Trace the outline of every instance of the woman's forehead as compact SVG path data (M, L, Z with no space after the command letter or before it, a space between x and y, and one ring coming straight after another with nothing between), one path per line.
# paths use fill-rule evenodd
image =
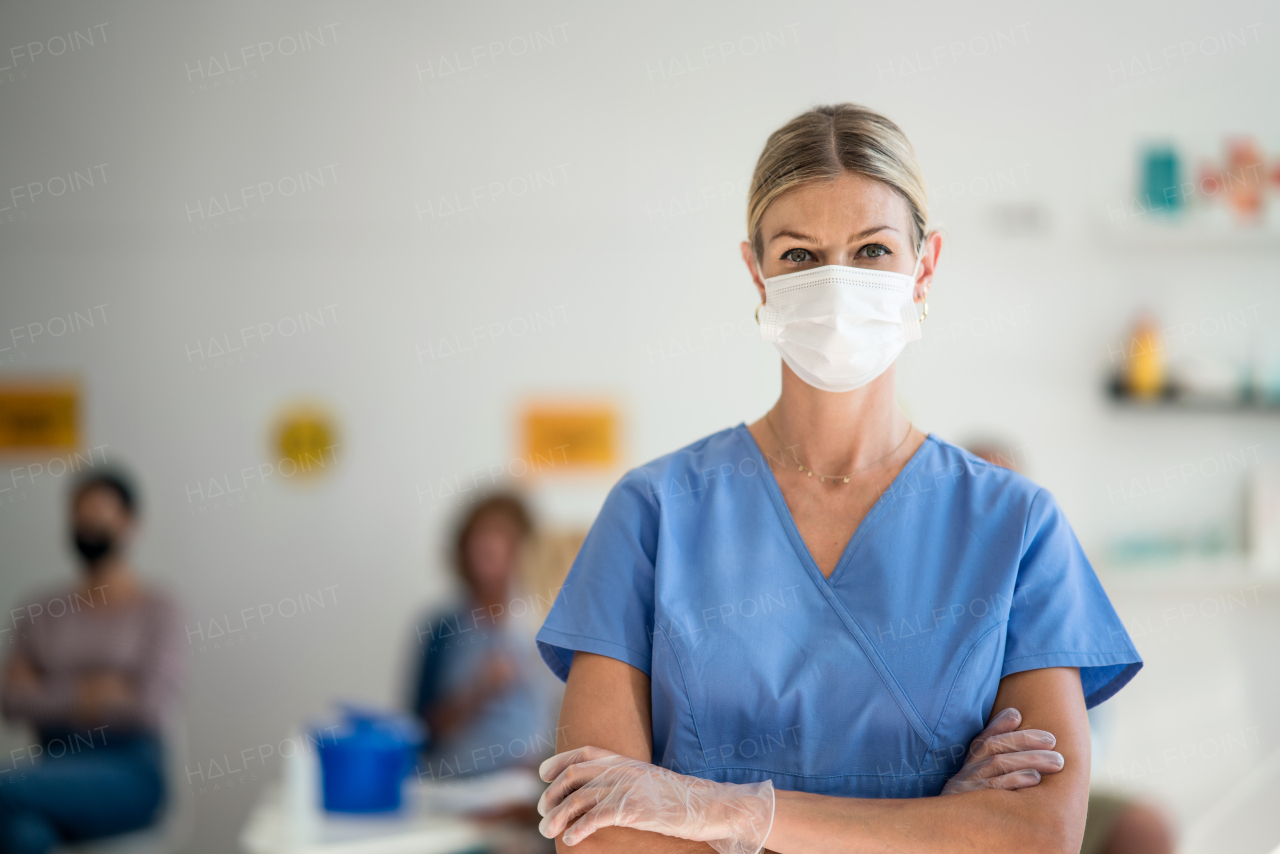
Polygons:
M845 240L851 236L883 224L903 235L911 222L906 201L890 185L863 175L847 172L830 181L812 182L795 188L775 199L764 213L761 224L764 240L771 241L782 232L803 234L818 240Z
M112 490L105 486L95 485L87 488L76 497L73 506L74 511L78 513L91 513L95 515L128 515L118 495Z

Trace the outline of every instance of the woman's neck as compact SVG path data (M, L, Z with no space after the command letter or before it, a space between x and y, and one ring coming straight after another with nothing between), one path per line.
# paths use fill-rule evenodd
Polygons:
M807 466L822 473L840 474L855 471L889 455L901 444L911 425L897 404L895 393L894 366L866 385L850 392L836 393L825 392L806 384L783 362L782 394L768 417L789 458L793 453Z
M510 606L510 585L503 584L489 589L473 588L471 592L472 601L477 609L484 609L490 620L496 623L503 621Z
M105 605L123 604L137 598L141 591L141 584L128 562L121 558L109 558L85 573L81 584L90 596L100 597Z

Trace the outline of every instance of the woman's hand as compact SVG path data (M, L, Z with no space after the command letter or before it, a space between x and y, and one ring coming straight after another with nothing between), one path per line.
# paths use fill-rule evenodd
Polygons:
M478 669L477 676L462 690L429 703L421 712L422 718L433 737L440 738L446 737L457 731L462 725L474 719L489 702L509 689L519 676L520 670L509 654L500 651L489 654Z
M133 700L134 690L128 677L122 671L110 669L102 669L83 674L78 679L76 685L77 708L80 718L91 721L98 720L105 711L115 706L125 705Z
M771 829L774 807L774 794L771 781L755 784L727 784L679 774L657 766L589 746L557 754L543 763L539 773L543 780L552 783L539 800L538 811L544 817L538 828L545 837L554 838L563 832L565 845L574 845L601 827L618 826L660 833L668 836L706 842L720 854L758 854Z
M971 744L964 766L945 784L941 794L945 795L985 788L1013 790L1038 785L1042 774L1058 773L1064 766L1063 756L1052 749L1056 743L1055 737L1046 731L1033 729L1017 731L1017 727L1021 722L1021 713L1015 708L1006 708L996 715L985 729L977 735Z
M478 695L484 701L503 693L518 678L520 671L516 663L508 653L501 651L496 651L489 654L480 669L478 680Z

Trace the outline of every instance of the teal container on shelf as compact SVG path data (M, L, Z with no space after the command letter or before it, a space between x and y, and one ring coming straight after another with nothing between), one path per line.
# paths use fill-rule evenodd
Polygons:
M1184 203L1181 186L1181 173L1179 156L1172 146L1151 146L1143 152L1141 160L1141 181L1140 191L1145 199L1148 210L1154 212L1175 213L1182 210Z
M344 717L337 725L312 730L319 756L324 807L327 811L350 813L373 813L394 811L400 808L403 780L413 767L415 754L423 742L423 730L417 723L403 715L346 707Z

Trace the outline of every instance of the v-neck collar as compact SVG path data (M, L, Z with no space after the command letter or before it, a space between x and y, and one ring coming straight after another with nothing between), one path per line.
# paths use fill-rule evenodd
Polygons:
M922 450L935 440L932 433L926 435L925 439L859 523L843 550L841 556L829 577L823 575L801 535L765 455L743 421L736 427L749 450L755 454L757 463L764 471L765 488L771 499L797 554L816 582L830 587L834 585L851 560L861 542L873 526L877 518L885 511L900 485L920 463L923 458Z
M824 577L803 540L762 451L743 422L738 427L744 437L748 450L756 455L757 463L765 469L764 484L797 555L817 588L849 632L877 672L909 724L928 749L932 746L934 736L928 725L868 635L850 611L847 602L836 592L834 585L866 535L886 508L901 484L920 464L925 455L920 452L935 439L929 434L856 528L830 577Z

